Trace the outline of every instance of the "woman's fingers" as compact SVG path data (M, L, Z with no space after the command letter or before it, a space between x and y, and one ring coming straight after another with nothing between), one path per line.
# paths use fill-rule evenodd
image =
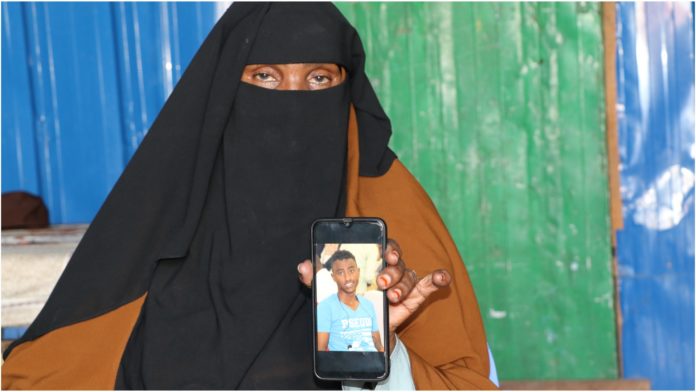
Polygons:
M312 282L313 278L313 272L312 265L311 261L307 259L300 263L297 268L298 270L299 278L302 283L308 287L311 287Z
M404 301L404 305L413 310L413 312L426 300L428 296L440 289L447 286L451 283L451 275L445 270L441 269L435 271L419 280L415 286L415 288L411 293Z
M386 266L380 273L377 279L378 288L382 290L387 290L399 282L402 278L405 269L405 265L402 259L402 252L400 247L396 241L390 238L387 242L387 247L383 254L383 256Z
M422 296L424 300L431 294L441 288L445 287L449 285L451 281L451 276L446 270L440 269L433 272L420 280L416 286L416 290L420 296Z
M385 263L386 261L387 266L395 266L403 255L401 248L397 242L392 239L387 240L387 247L384 253Z
M415 271L409 269L405 269L400 280L393 286L387 291L387 296L392 303L397 303L408 296L415 287L418 282L417 276Z
M408 295L402 297L399 303L393 303L390 307L390 331L394 331L404 322L415 313L418 309L426 300L429 296L438 290L447 286L451 283L452 279L451 275L445 270L440 269L432 272L418 281ZM410 271L407 275L411 275ZM416 279L414 274L413 279Z
M448 286L451 282L451 275L445 270L437 270L419 280L414 270L406 269L402 279L395 285L387 291L387 295L392 303L397 303L407 298L413 299L417 307L431 294L441 288Z
M401 250L397 243L393 240L389 240L386 251L385 251L383 256L386 264L386 267L382 270L377 278L378 287L382 290L388 290L400 282L406 269L405 264L401 256Z
M398 303L409 295L416 285L418 281L415 271L408 269L403 259L403 254L400 246L394 239L388 239L387 246L384 256L386 267L380 274L377 280L379 288L386 291L389 299L391 303Z
M387 290L399 283L402 279L406 268L404 263L401 259L397 264L393 266L388 266L382 270L377 278L378 287L382 290Z
M452 280L451 276L447 270L441 269L435 271L431 274L432 276L432 284L440 288L448 286Z

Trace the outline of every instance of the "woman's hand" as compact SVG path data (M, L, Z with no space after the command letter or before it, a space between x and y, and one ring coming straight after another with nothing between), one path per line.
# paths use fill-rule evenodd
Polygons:
M386 268L377 276L377 283L379 288L386 291L390 303L389 310L389 328L390 350L393 350L395 343L395 330L419 308L429 295L441 288L448 286L451 281L451 275L445 270L435 270L419 280L414 270L408 269L404 261L402 252L397 242L389 239L386 251L383 255L386 262ZM312 264L310 260L306 260L298 265L299 278L306 286L311 287L313 277Z

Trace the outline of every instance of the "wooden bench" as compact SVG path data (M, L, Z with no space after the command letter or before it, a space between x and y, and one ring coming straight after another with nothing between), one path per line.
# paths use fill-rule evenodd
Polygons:
M646 379L615 379L611 380L527 380L501 381L501 389L506 390L651 390L650 381Z

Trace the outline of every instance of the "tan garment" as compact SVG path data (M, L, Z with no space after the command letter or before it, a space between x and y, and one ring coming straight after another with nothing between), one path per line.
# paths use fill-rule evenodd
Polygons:
M94 389L99 390L114 389L116 376L122 355L145 298L145 294L136 300L98 317L54 330L35 340L26 342L14 348L2 367L2 389Z
M450 287L433 294L412 318L402 325L398 332L409 352L414 381L417 389L496 389L495 385L488 379L489 367L485 334L476 298L463 263L449 234L430 199L417 181L398 160L394 161L389 171L381 177L358 177L358 135L355 114L351 109L349 131L347 201L347 216L377 216L383 218L387 224L390 237L398 240L408 266L423 276L436 269L444 268L452 273L453 281ZM33 341L23 343L13 350L2 368L2 389L114 389L117 370L126 344L144 301L144 295L139 299L98 317L52 331Z
M388 172L381 177L359 177L358 129L353 110L349 127L347 216L379 216L386 222L389 236L397 240L401 247L407 265L423 277L435 269L445 269L452 273L453 281L449 288L441 290L432 295L410 319L396 331L408 350L415 384L418 389L498 389L489 379L489 365L486 339L478 304L470 281L462 260L451 237L431 200L418 182L399 161L395 160Z

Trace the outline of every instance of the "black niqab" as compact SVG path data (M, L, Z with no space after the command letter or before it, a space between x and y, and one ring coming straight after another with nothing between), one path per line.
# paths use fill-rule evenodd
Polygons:
M308 228L315 217L337 215L345 157L349 101L345 84L322 91L275 91L242 83L238 89L235 105L218 154L202 215L188 254L184 257L159 263L140 320L122 361L122 387L141 389L213 389L226 388L261 389L295 387L314 388L311 373L311 319L309 298L298 282L294 264L306 257L309 241Z
M355 106L360 132L360 175L382 175L395 157L387 147L391 127L364 73L364 54L357 33L330 3L270 4L235 3L213 28L84 237L46 305L23 338L8 349L4 355L20 342L34 339L54 329L98 316L149 293L123 356L116 383L118 388L159 389L308 389L337 386L318 383L311 373L311 295L297 280L296 263L309 256L309 227L314 218L343 215L347 126L349 105ZM283 91L267 90L239 82L246 63L331 62L346 66L350 77L346 83L323 91Z

